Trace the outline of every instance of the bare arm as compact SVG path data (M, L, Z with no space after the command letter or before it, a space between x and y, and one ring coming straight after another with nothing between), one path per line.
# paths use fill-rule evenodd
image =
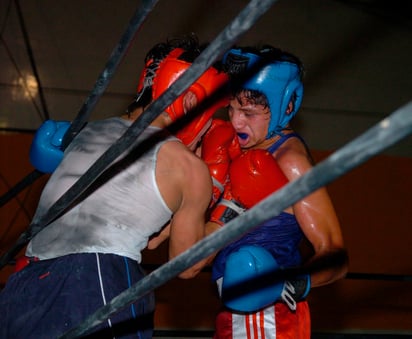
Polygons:
M148 242L147 249L152 250L156 249L159 245L169 238L170 234L170 223L169 223L158 233L157 233L150 238Z
M170 259L180 254L188 249L205 236L205 214L210 202L212 190L212 184L208 169L202 160L191 153L187 152L179 159L179 165L182 170L181 175L178 180L182 194L179 205L176 210L172 218L170 225L169 254ZM204 259L178 276L182 278L193 278L205 266L208 260Z
M334 208L326 188L321 188L302 199L293 206L293 212L301 228L311 245L313 250L313 254L304 264L307 269L311 272L311 284L313 287L325 285L335 281L343 277L347 272L347 255L339 222ZM275 155L280 166L290 181L295 180L312 168L311 162L302 144L297 140L291 139L279 153Z

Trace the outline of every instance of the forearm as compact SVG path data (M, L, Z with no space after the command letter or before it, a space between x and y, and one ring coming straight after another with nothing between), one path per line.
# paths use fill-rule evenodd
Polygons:
M212 264L217 252L216 252L214 253L213 253L209 256L205 258L197 264L196 265L191 268L195 270L200 270L204 268L206 266L208 266ZM207 236L218 230L221 226L219 224L212 222L208 222L205 226L205 236Z
M222 226L214 222L210 221L206 223L205 228L205 235L208 236L214 232L220 229L221 227Z
M159 245L169 238L170 234L170 223L164 227L161 231L160 233L154 235L150 238L148 242L147 249L152 250L156 249Z
M303 270L309 274L311 279L311 287L317 287L329 284L334 282L340 279L344 278L348 270L348 258L346 250L342 249L337 249L331 251L327 253L316 255L309 259L303 266Z
M207 266L211 265L217 253L214 253L209 256L203 259L189 269L180 274L179 277L183 279L188 279L192 278L198 274L205 266ZM219 224L212 222L207 222L205 226L205 236L207 236L218 230L221 226Z

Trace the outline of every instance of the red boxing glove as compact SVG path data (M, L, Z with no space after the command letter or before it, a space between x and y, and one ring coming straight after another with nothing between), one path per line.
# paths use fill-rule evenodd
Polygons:
M244 152L230 163L229 170L229 180L225 185L224 193L222 198L211 213L210 220L222 226L269 195L288 183L288 180L269 151L257 149L249 150Z
M218 200L222 194L226 182L228 178L228 173L230 161L238 156L241 152L236 133L230 122L218 119L213 119L211 126L203 138L202 143L201 157L207 165L213 181L213 195L211 205L214 205Z
M243 213L246 209L238 202L234 199L231 190L231 185L230 181L227 181L224 187L224 192L222 197L212 211L209 220L218 224L222 226L227 223L234 218Z
M232 161L229 171L229 176L232 188L231 190L233 198L245 207L249 209L266 197L288 183L288 180L269 151L258 149L253 149L242 153L241 155Z

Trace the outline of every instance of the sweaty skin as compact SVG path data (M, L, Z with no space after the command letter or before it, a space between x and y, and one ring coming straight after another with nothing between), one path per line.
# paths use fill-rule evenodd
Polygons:
M310 257L306 259L305 265L311 272L311 287L326 285L341 278L347 273L347 257L339 222L326 188L321 188L301 200L286 210L286 212L294 214L300 226L311 246L312 253ZM239 100L235 98L231 99L228 112L230 120L238 135L239 143L243 149L267 149L277 141L280 137L276 135L272 138L266 139L270 118L270 112L268 107L254 104L241 95ZM274 152L273 156L289 181L295 180L303 175L313 167L310 155L308 154L304 144L297 138L290 138L285 142ZM288 126L282 133L286 134L294 132ZM291 111L293 107L290 102L287 113Z
M347 272L347 255L345 250L339 222L326 188L321 188L302 199L291 207L287 208L286 212L294 214L311 247L311 254L306 260L305 265L311 272L311 286L313 287L325 285L342 278ZM241 149L267 149L278 140L279 136L266 139L270 118L269 108L262 105L255 105L241 97L240 101L234 98L230 101L228 113L233 126L236 131ZM274 152L273 156L289 181L295 180L303 175L313 167L311 158L302 142L296 138L290 138ZM170 236L170 224L156 237L152 238L149 242L148 248L153 249ZM205 231L207 236L221 227L217 223L207 222ZM203 260L200 266L212 262L213 256ZM293 105L289 104L288 111L292 111ZM293 131L286 129L284 133L292 133Z

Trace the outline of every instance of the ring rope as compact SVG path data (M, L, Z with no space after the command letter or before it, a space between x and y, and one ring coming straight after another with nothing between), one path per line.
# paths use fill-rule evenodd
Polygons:
M104 69L98 78L91 93L82 106L75 120L71 124L63 139L62 146L64 150L72 140L80 131L89 117L91 112L106 89L110 81L133 39L136 33L159 0L144 0L131 19L118 44L113 51Z
M9 201L16 196L26 188L32 184L38 179L44 175L45 173L42 172L35 169L27 175L15 185L11 188L3 195L0 198L0 207L4 205Z
M79 132L89 118L91 112L95 107L98 101L108 86L111 79L133 39L136 33L140 28L147 16L151 11L159 0L144 0L141 7L135 12L128 25L119 42L113 51L104 69L99 76L90 94L86 99L76 117L71 123L70 127L64 136L62 146L63 151L69 145L72 140ZM35 170L30 173L0 198L0 207L6 203L44 174L43 172Z
M22 233L13 247L0 258L0 269L6 265L35 235L43 229L51 222L60 216L103 172L111 163L127 149L154 119L195 81L217 60L220 54L231 47L233 43L255 23L270 7L276 0L252 0L238 15L208 46L196 59L193 63L159 98L149 105L143 114L137 119L132 124L120 138L104 153L95 162L50 208L47 213L32 222L26 231Z
M119 310L127 306L168 281L206 257L217 251L227 244L268 219L278 215L285 209L312 192L328 184L369 159L412 133L412 101L411 101L346 145L321 162L301 177L285 186L260 202L251 209L231 221L217 231L204 238L189 249L152 272L113 299L87 318L79 325L62 336L62 339L76 338L108 318Z
M403 281L412 282L412 275L402 274L392 274L378 273L356 272L349 272L345 275L344 279L361 280L369 280L392 281ZM143 263L141 265L143 269L149 272L153 271L157 269L163 265L159 264L153 264ZM210 273L212 270L211 266L207 266L200 271L203 273Z

